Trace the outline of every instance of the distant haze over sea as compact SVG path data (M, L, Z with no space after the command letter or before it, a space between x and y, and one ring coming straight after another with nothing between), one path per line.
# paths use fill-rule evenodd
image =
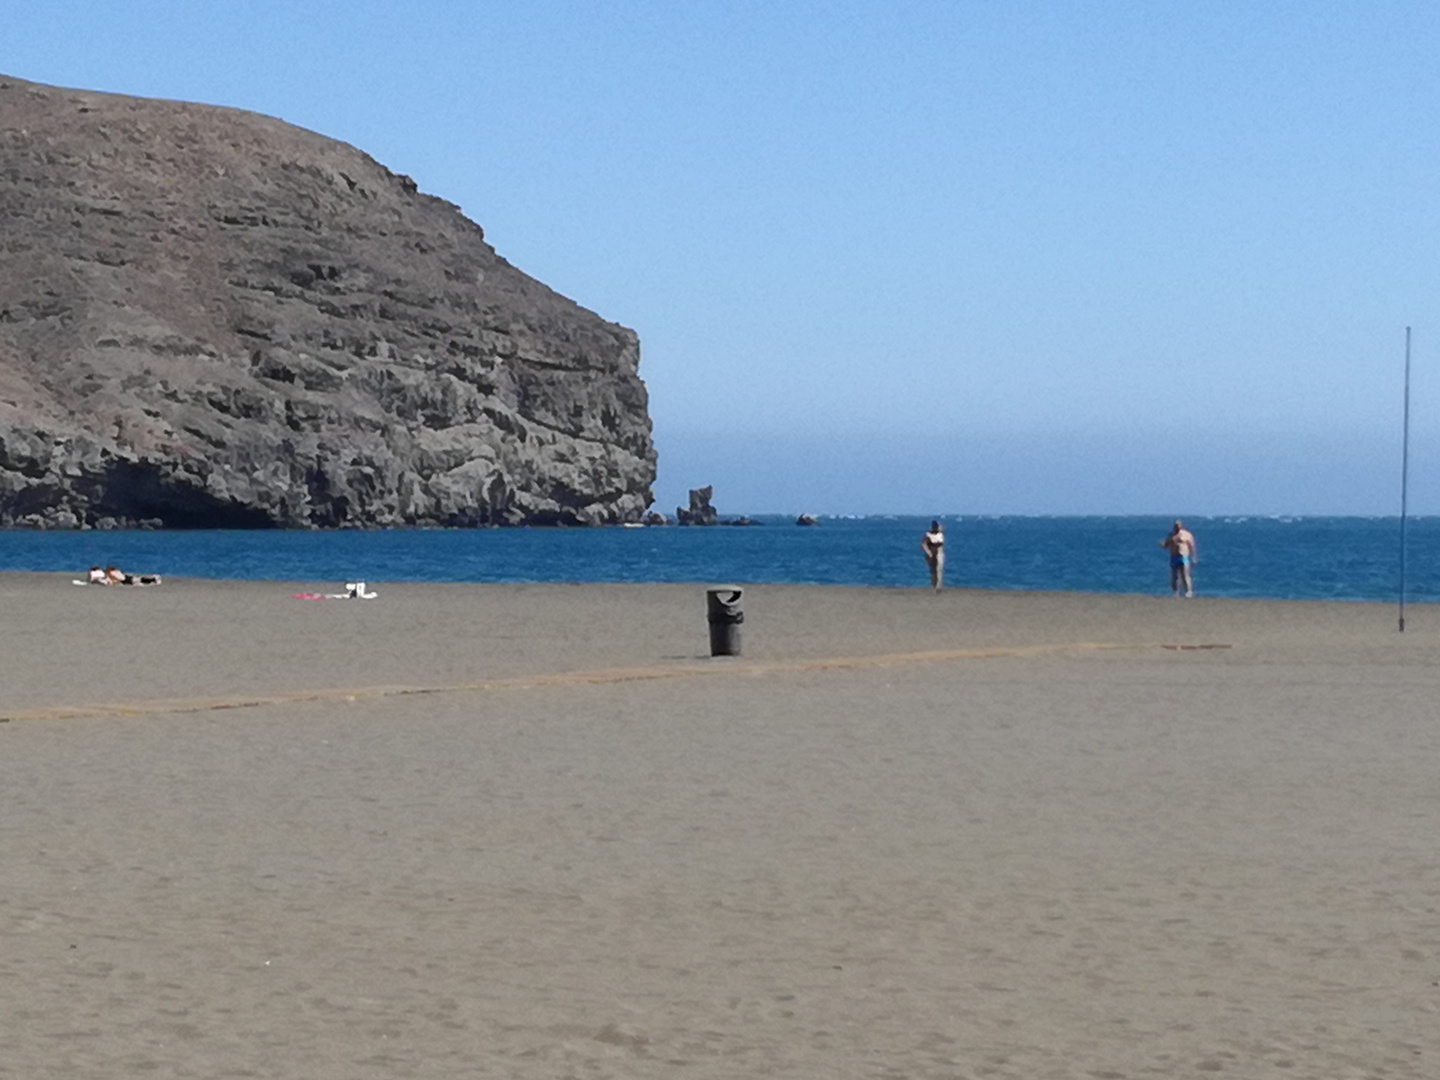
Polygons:
M1371 435L1247 432L1221 438L1183 433L1103 432L969 437L915 432L892 435L821 433L798 426L795 434L699 431L669 427L656 420L656 443L660 456L655 508L671 516L691 487L714 486L714 504L723 516L763 513L903 514L970 513L1007 514L1225 514L1398 515L1400 502L1401 446L1400 429ZM1412 436L1409 505L1412 513L1440 513L1440 441L1417 435Z

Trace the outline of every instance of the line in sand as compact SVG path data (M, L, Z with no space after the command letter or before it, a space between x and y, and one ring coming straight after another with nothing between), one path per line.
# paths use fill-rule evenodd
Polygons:
M870 668L964 660L1032 657L1057 653L1137 650L1158 647L1148 644L1074 642L1043 645L960 649L782 661L743 662L722 658L701 664L615 668L591 671L547 673L472 682L424 686L377 686L301 690L259 695L166 699L132 702L31 708L0 714L0 722L120 717L212 711L320 701L344 701L412 695L467 693L590 684L604 684L726 675L760 675ZM1181 644L1165 643L1158 648L1174 651L1229 649L1231 645L1216 643Z

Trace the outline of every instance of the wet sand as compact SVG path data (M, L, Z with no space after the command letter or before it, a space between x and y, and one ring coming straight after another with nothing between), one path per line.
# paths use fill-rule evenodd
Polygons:
M1412 606L1403 637L1388 606L771 586L747 589L743 658L708 659L702 589L692 586L376 586L377 601L297 602L290 593L336 585L173 581L151 590L72 588L67 576L0 574L0 858L0 1076L525 1077L1435 1077L1440 1064L1440 610Z

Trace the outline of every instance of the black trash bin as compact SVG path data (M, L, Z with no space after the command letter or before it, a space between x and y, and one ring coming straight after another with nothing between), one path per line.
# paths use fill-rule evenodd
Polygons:
M729 655L739 655L741 651L740 625L744 618L740 603L743 591L739 586L714 586L707 590L707 612L712 656Z

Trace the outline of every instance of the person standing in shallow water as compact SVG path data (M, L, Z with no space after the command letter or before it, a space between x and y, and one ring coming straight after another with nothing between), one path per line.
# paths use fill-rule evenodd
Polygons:
M929 570L931 587L938 592L943 584L944 560L944 535L939 521L932 521L929 531L923 535L920 546Z
M1173 595L1180 597L1182 586L1186 597L1194 597L1192 567L1196 560L1196 544L1194 536L1184 526L1183 521L1176 519L1173 524L1171 532L1159 542L1160 546L1166 549L1169 554L1170 580Z

